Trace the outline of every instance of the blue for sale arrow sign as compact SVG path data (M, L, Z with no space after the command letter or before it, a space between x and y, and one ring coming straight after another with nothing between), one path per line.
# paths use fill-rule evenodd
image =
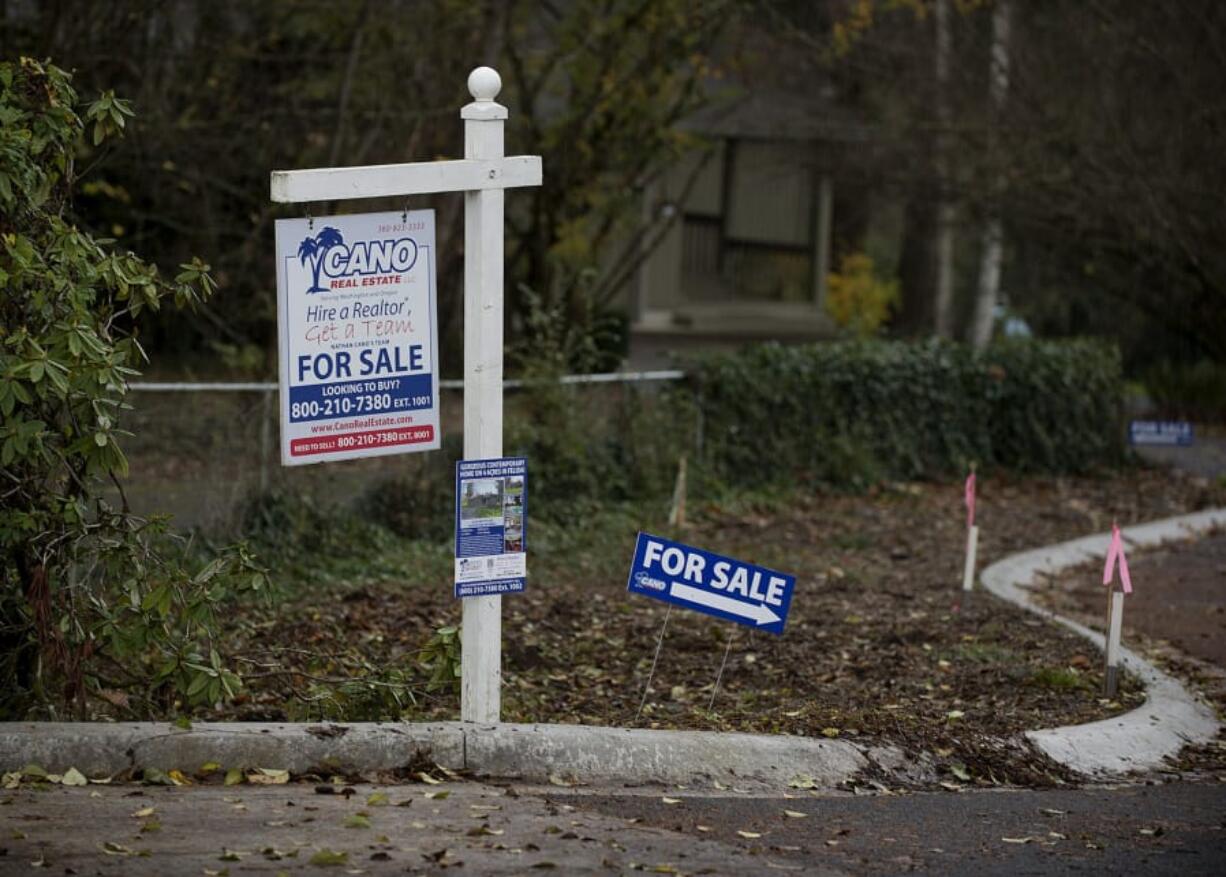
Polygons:
M782 634L795 584L795 577L656 536L640 532L628 581L628 591L776 634Z

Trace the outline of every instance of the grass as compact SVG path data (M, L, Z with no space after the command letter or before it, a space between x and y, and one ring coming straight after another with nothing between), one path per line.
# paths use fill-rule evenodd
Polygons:
M1009 665L1020 662L1020 657L1011 649L991 643L976 642L959 645L954 651L957 658L977 663Z
M1069 691L1090 688L1089 682L1074 668L1056 667L1043 667L1033 673L1029 680L1031 684L1048 689Z

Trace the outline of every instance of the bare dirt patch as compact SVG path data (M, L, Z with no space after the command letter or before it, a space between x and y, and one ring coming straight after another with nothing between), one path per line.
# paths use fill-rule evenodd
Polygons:
M959 600L964 527L960 485L895 485L857 496L796 492L785 500L701 505L690 528L670 535L702 547L794 573L798 581L786 634L778 638L737 627L714 704L711 693L731 628L700 615L673 611L639 726L820 735L868 743L887 742L931 753L952 778L994 782L1048 783L1063 777L1049 762L1024 751L1000 748L999 740L1027 729L1094 720L1135 706L1143 696L1130 679L1116 702L1100 700L1101 658L1082 640L978 591L966 606ZM504 600L504 720L633 725L666 607L626 593L625 574L637 528L669 533L662 522L601 513L566 526L536 524L530 534L530 581L528 593ZM230 718L285 718L295 689L340 670L342 655L376 669L410 661L436 626L459 623L443 547L438 558L398 577L305 590L273 613L250 622L238 644L250 652L268 651L301 675L253 674L245 701L223 713ZM1115 517L1124 525L1191 511L1217 499L1200 483L1161 472L1138 470L1103 479L980 479L981 567L1011 552L1104 530ZM418 697L412 718L455 718L459 707L454 693Z

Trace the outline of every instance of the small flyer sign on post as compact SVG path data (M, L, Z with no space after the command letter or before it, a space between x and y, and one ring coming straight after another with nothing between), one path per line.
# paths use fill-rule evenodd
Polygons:
M276 251L282 464L298 465L436 449L440 447L438 403L434 214L432 210L277 220Z
M794 576L719 555L646 533L639 533L628 583L628 591L779 635L783 634L795 581Z
M521 592L525 589L526 570L527 474L526 458L519 457L484 460L461 460L456 463L455 574L455 594L457 598L484 596Z

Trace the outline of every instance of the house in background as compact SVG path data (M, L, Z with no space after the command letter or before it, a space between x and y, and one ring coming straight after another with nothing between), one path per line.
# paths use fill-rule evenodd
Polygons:
M670 353L738 347L752 341L804 342L833 337L834 327L823 308L835 232L836 168L845 165L844 156L868 143L868 127L849 118L828 96L781 90L752 90L740 98L708 107L688 119L685 127L712 144L711 151L679 164L645 194L645 212L671 220L661 242L645 255L630 291L630 344L628 369L664 368L671 364Z

